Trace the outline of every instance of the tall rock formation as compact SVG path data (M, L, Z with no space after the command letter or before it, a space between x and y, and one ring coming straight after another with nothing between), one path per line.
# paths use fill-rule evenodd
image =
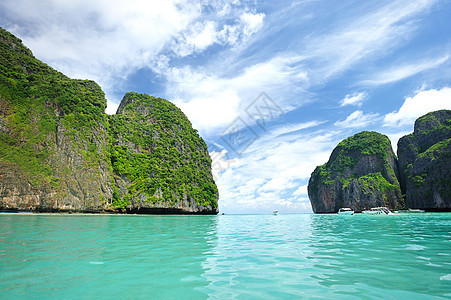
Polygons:
M0 209L7 210L50 211L96 211L102 209L112 196L112 174L109 162L107 119L104 113L106 102L103 92L95 82L84 80L72 80L36 59L28 49L14 36L0 28L0 199Z
M451 110L442 110L429 113L416 120L413 133L401 138L398 143L398 154L400 170L400 180L402 189L406 196L406 203L408 208L418 208L433 211L451 211Z
M135 94L126 94L116 117L105 115L106 102L104 93L94 81L71 79L36 59L17 37L0 28L0 210L53 212L62 211L85 212L116 211L153 213L217 213L218 192L211 175L211 162L205 144L180 110L166 100Z
M217 204L218 192L211 173L211 161L206 145L181 110L166 100L136 93L129 93L124 96L116 115L110 117L110 133L112 140L112 164L114 171L117 188L114 193L113 202L133 212L155 212L167 210L189 213L217 213Z
M330 213L337 212L340 207L350 207L356 211L360 211L379 206L386 206L392 209L396 209L404 207L399 183L397 177L398 171L397 162L388 137L379 133L364 131L342 141L333 151L328 162L316 168L312 174L308 186L308 193L314 213Z

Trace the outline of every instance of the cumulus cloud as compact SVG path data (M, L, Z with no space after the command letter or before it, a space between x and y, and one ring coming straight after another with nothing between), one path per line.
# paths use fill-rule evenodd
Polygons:
M172 50L179 56L183 57L191 54L195 52L200 52L217 42L217 34L216 28L217 24L211 20L206 22L199 22L195 24L186 32L182 33L182 36L178 39L173 41Z
M385 115L384 120L384 126L395 126L412 125L417 118L429 112L442 109L451 109L451 88L447 87L443 87L441 90L433 89L422 91L419 92L412 97L407 97L398 111L395 111Z
M175 103L180 107L193 123L194 127L200 130L204 135L219 134L238 117L246 116L245 110L264 90L277 105L287 107L291 104L301 105L309 100L290 97L286 95L295 92L294 83L300 89L307 84L308 78L307 74L300 75L297 69L291 65L297 59L292 57L277 56L269 60L249 66L235 76L231 77L222 77L217 74L213 74L203 69L193 69L189 67L173 68L167 71L168 85L168 93ZM284 88L288 91L283 93L279 91ZM178 89L173 89L174 85Z
M114 99L115 92L122 81L132 72L145 67L155 68L157 72L164 72L169 66L171 54L180 57L204 51L215 43L226 45L230 37L226 34L220 33L226 26L226 20L234 19L233 45L244 42L261 28L264 17L264 13L251 13L247 7L236 1L225 4L224 1L182 0L155 1L139 0L115 1L97 0L61 1L3 0L0 5L3 15L2 26L21 37L25 44L32 49L37 57L62 72L73 78L92 79L99 83L105 92L108 100L108 112L112 114L120 99ZM223 16L218 21L214 20L218 14Z
M272 133L268 132L268 137L263 135L244 153L237 163L223 173L216 182L220 191L220 208L226 212L232 212L245 207L256 209L266 208L266 212L276 209L287 212L311 212L311 207L304 188L299 188L306 185L309 177L317 165L322 164L327 160L333 148L338 142L341 137L337 132L330 131L326 132L319 130L310 131L314 128L309 127L299 131L290 131L286 134L275 137ZM281 202L275 207L277 200Z
M357 106L361 106L363 102L366 98L367 97L366 93L362 92L358 93L354 93L346 95L344 99L342 99L341 104L341 106L353 105Z
M211 151L209 154L212 161L212 165L211 167L212 171L212 175L216 181L222 173L233 166L234 165L238 163L238 159L236 158L232 159L228 159L227 156L227 150L223 149L224 150L216 151Z
M338 121L334 123L335 126L347 128L355 128L364 127L375 121L379 118L379 115L375 113L371 113L365 114L360 110L357 110L350 114L346 119L342 121Z
M293 192L293 195L296 196L306 196L308 193L308 184L303 185L299 186L299 188Z

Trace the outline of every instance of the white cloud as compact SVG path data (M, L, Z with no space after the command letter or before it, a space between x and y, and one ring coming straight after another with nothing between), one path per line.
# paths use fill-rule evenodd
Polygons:
M411 131L399 131L401 132L387 133L383 133L387 135L391 142L393 150L396 154L397 150L397 144L400 138L411 133Z
M32 49L36 56L60 71L73 78L92 79L99 83L102 87L110 101L108 106L112 107L111 100L117 103L121 99L111 99L116 85L131 72L150 63L172 38L197 19L201 13L201 6L199 2L179 0L158 1L132 0L111 2L104 0L59 1L6 0L1 3L2 10L15 21L11 31L21 37L25 44Z
M254 14L246 12L248 13L243 13L240 17L240 19L243 25L243 34L247 37L248 37L257 32L261 29L265 15L266 14L262 13Z
M211 20L206 22L199 22L192 25L188 32L184 32L180 38L173 41L172 50L181 57L189 55L195 52L200 52L217 42L217 35L216 28L217 24Z
M335 126L347 128L353 128L364 127L377 120L379 116L378 114L373 113L363 114L363 112L359 110L352 112L344 121L338 121L334 123Z
M5 28L22 38L27 46L32 49L37 57L72 78L91 79L99 83L105 92L108 100L108 112L112 113L119 100L114 98L114 93L127 75L143 67L155 67L157 72L163 72L169 67L170 51L180 56L186 56L195 52L201 52L216 43L227 44L219 35L221 29L225 28L226 20L235 19L233 45L242 44L260 29L263 23L264 13L250 13L251 8L236 1L227 2L227 10L223 1L183 0L152 1L140 0L115 1L99 0L62 1L5 0L0 2L0 8L6 17L2 22L10 25ZM223 16L216 22L217 14Z
M189 117L195 128L204 132L207 132L216 128L229 125L236 117L239 113L238 108L241 100L234 90L224 90L222 91L218 91L211 97L201 95L198 97L193 96L189 102L184 102L175 100L177 105Z
M384 126L398 126L409 125L413 126L414 121L419 117L429 112L442 109L451 109L451 88L445 87L439 90L433 89L418 92L415 96L406 98L403 104L399 110L385 115L384 120Z
M306 196L308 193L308 184L303 185L299 186L299 188L294 192L293 193L294 196Z
M294 93L307 84L308 78L306 74L301 74L290 65L298 59L294 57L277 56L270 60L249 66L233 77L222 77L202 69L194 70L188 67L180 68L174 68L167 70L168 86L167 92L174 101L176 105L180 107L192 122L194 127L206 135L217 134L221 132L239 116L245 116L245 110L258 96L261 92L265 91L277 105L287 108L291 104L301 105L309 100L285 96L288 94ZM273 94L278 95L278 98L273 98ZM287 92L280 93L285 88ZM297 84L297 88L292 87Z
M275 134L268 132L269 137L263 136L259 139L243 154L238 163L224 172L216 181L220 192L220 206L222 211L231 212L248 209L254 211L262 211L269 212L275 209L286 212L311 212L311 207L304 188L298 188L302 186L306 186L308 179L316 166L322 164L327 161L333 148L342 136L336 132L330 131L326 132L318 130L313 132L304 132L311 129L300 130L272 138Z
M311 121L309 122L293 123L272 128L265 136L260 139L263 139L272 140L276 137L287 134L292 134L300 130L315 127L319 125L323 124L326 122L315 121Z
M447 55L442 57L418 62L418 61L400 66L397 66L388 70L379 73L371 79L367 80L361 82L361 84L370 85L378 85L385 84L393 82L404 79L417 74L424 71L435 68L441 65L449 60L449 56Z
M258 191L261 193L262 192L281 192L292 188L296 186L296 185L291 178L283 177L274 177L270 179L270 180L260 187Z
M264 13L259 13L255 14L247 12L240 15L240 16L233 25L224 25L222 29L218 34L218 37L222 44L229 44L234 46L240 43L238 42L244 43L253 35L259 31L262 28L265 15Z
M233 166L233 165L237 164L239 160L237 158L233 159L227 159L227 150L224 149L219 152L213 151L212 150L209 154L212 161L211 167L212 171L212 175L216 181L222 173Z
M341 106L342 106L350 105L361 106L363 102L366 98L367 97L366 93L362 92L358 93L354 93L346 95L344 99L341 102Z

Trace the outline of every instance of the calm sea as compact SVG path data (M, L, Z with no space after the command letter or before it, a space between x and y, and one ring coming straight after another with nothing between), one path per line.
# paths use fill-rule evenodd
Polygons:
M451 298L451 214L426 214L402 214L389 216L287 215L166 216L104 215L0 215L0 299L33 299L54 297L60 299L292 299L306 298L427 299Z

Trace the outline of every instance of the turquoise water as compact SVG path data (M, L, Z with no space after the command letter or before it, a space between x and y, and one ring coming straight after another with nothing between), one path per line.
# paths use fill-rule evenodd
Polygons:
M244 299L354 298L414 299L451 298L451 214L401 214L392 216L284 215L159 216L107 215L0 215L0 299L33 299L54 297L60 299Z

